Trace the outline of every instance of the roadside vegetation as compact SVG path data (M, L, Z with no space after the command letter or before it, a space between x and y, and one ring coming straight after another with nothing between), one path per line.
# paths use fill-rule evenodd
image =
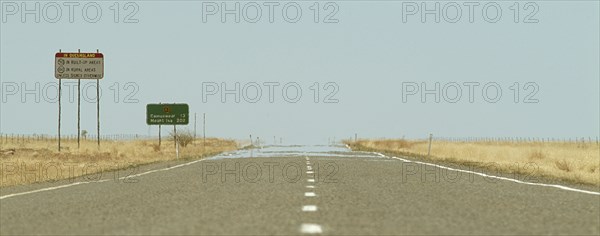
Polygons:
M81 140L81 147L77 149L77 141L73 139L62 140L62 151L58 152L56 139L3 139L0 143L0 187L3 187L64 179L105 171L116 170L139 165L176 160L175 146L172 137L163 137L160 147L157 140L102 140L100 150L95 140ZM237 149L238 145L235 141L215 138L207 138L205 143L200 139L194 139L190 132L184 132L178 133L180 160L190 159L198 159Z
M496 170L509 173L517 173L562 180L572 182L600 186L600 146L595 142L519 142L497 141L476 141L472 142L452 141L441 141L433 140L430 155L427 157L429 141L420 141L400 139L387 140L367 140L345 141L353 150L374 151L397 155L410 157L414 159L456 163L484 168L492 167Z

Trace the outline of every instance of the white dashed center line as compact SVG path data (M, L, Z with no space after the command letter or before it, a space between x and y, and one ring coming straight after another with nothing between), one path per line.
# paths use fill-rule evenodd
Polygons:
M317 206L313 205L305 205L304 207L303 205L302 211L307 212L313 212L317 211Z
M322 233L322 230L320 225L316 224L303 224L302 223L300 232L307 234L318 234Z
M304 234L322 234L323 231L320 225L312 223L303 223L300 228L300 232ZM305 157L307 166L307 172L306 170L307 178L307 182L312 183L316 182L315 181L314 176L314 172L308 157ZM301 208L303 212L316 212L318 208L316 205L305 205ZM305 192L304 196L307 197L316 197L316 193L314 192ZM307 190L308 189L315 189L315 185L306 185Z

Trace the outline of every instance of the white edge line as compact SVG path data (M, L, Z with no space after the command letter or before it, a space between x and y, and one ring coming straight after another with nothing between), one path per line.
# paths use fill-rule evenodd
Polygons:
M460 172L475 174L480 176L492 178L509 181L522 184L529 185L548 187L552 187L564 190L576 192L589 194L596 195L600 195L600 192L589 191L553 184L533 183L505 177L490 175L483 173L453 168L435 164L424 162L416 161L412 161L405 159L397 157L389 157L384 155L380 153L373 152L381 156L395 159L400 160L404 162L410 163L414 163L437 167L440 168Z
M0 200L12 197L14 197L29 194L46 191L54 190L58 189L65 188L78 185L92 183L99 183L108 181L108 179L104 179L106 180L95 181L85 182L77 182L69 184L51 187L34 190L25 192L10 194L2 196L0 196Z
M0 196L0 200L18 196L53 190L65 188L83 184L96 183L100 183L110 181L110 179L105 179L103 180L95 181L81 182L77 182L69 184L51 187L34 190L30 191L11 194ZM202 160L197 160L190 162L177 165L161 169L157 169L133 175L126 176L124 177L120 177L119 180L123 180L124 179L133 177L137 177L152 173L157 172L169 170L197 163L207 159L200 159Z

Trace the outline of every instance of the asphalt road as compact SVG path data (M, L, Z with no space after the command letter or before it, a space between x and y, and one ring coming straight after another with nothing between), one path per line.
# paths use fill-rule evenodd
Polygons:
M552 187L526 184L389 158L370 153L352 152L343 147L319 146L267 147L259 151L242 151L191 163L176 162L144 167L126 179L117 179L111 174L104 175L101 182L75 184L63 181L0 189L0 235L28 234L82 235L95 234L166 234L170 235L201 234L253 235L258 234L377 234L444 235L553 234L600 235L600 196L592 193L579 192Z

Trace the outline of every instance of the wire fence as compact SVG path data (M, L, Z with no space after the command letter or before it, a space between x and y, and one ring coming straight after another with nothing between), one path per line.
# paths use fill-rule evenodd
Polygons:
M406 138L402 137L397 139L405 140L410 141L423 141L427 142L431 141L436 142L436 141L449 142L478 143L565 143L582 145L589 146L590 144L594 144L600 147L600 140L598 136L594 137L563 137L559 138L553 137L451 137L437 136L436 137L434 133L431 137L419 138L415 139L413 138ZM350 138L346 140L352 140L356 141L359 139L356 134L354 137L350 137ZM380 138L383 139L391 139L389 138Z
M473 142L520 143L562 143L593 144L600 145L600 141L599 137L582 137L560 138L534 137L437 137L434 135L431 141L463 142ZM58 141L58 135L37 134L6 134L0 133L0 143L25 143L37 141ZM136 134L109 134L100 136L101 141L120 141L137 140L158 139L158 136L152 136ZM71 134L69 135L61 135L61 140L68 141L77 141L77 134ZM81 141L93 141L97 140L97 135L86 135L81 137ZM428 141L429 138L418 139L424 141Z
M467 143L471 142L484 143L546 143L550 144L553 143L562 143L575 144L579 147L586 147L592 145L600 146L600 142L599 137L569 137L565 138L539 137L437 137L433 136L431 141L460 142ZM422 141L429 141L429 139L427 138L422 139Z
M42 141L58 141L58 135L36 134L4 134L0 133L0 144L17 143L44 142ZM101 135L100 138L101 141L122 141L133 140L154 139L158 139L158 137L145 135L133 134L109 134L107 135ZM70 141L77 141L77 134L71 134L69 135L61 135L61 141L69 142ZM84 135L80 136L80 140L85 141L97 141L97 135Z
M599 143L599 137L585 137L563 138L556 138L534 137L437 137L433 136L433 141L440 141L463 142L516 142L539 142L543 143L560 142L583 143Z

